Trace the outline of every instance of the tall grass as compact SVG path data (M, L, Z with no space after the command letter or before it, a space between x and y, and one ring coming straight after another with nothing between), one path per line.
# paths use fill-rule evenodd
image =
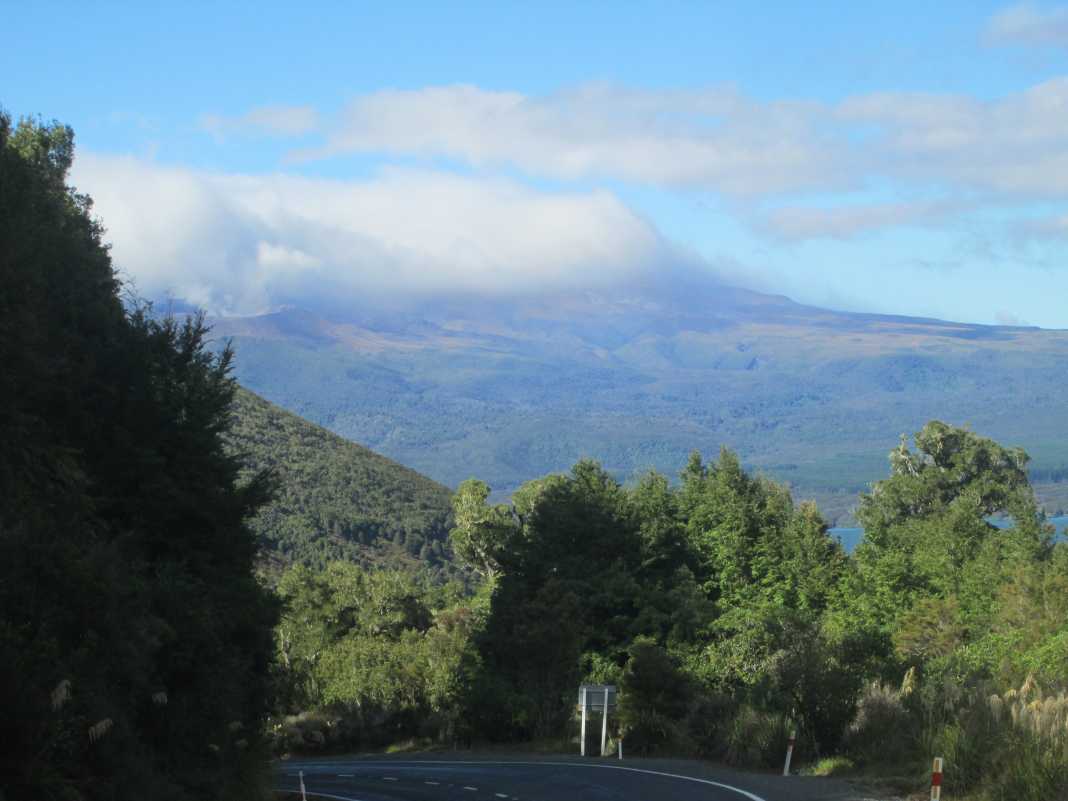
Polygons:
M1030 676L1019 691L1010 690L1002 695L992 694L986 703L990 716L1002 734L994 763L988 795L992 801L1043 801L1068 798L1068 696L1064 692L1046 695Z
M856 716L848 727L843 740L843 748L857 764L867 767L908 765L917 759L915 715L907 702L912 695L907 682L903 687L899 688L879 682L874 682L865 688L858 702Z
M949 680L933 682L915 691L907 686L895 688L877 683L867 687L859 702L857 716L846 734L845 749L858 765L870 770L898 772L914 776L917 787L924 782L931 756L944 757L944 785L947 796L992 801L1060 801L1068 798L1068 693L1045 694L1031 677L1021 687L997 694L981 683L963 687Z

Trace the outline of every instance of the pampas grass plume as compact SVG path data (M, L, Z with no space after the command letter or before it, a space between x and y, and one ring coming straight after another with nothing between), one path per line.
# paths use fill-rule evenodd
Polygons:
M53 710L59 710L71 697L71 683L69 679L62 679L56 686L51 693L51 702Z

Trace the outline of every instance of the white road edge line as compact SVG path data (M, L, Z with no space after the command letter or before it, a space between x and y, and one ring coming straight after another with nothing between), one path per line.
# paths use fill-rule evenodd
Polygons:
M593 768L634 772L671 778L714 786L734 792L752 801L768 801L762 797L746 790L721 782L690 776L640 768L592 763L576 763L551 761L541 762L533 762L465 760L399 760L395 762L377 762L353 760L350 764L357 764L381 766L386 765L474 765L570 767Z
M321 797L335 799L338 801L361 801L361 799L318 792L314 792L309 790L305 792L307 796ZM297 789L295 790L291 789L275 788L275 792L300 794L301 790Z

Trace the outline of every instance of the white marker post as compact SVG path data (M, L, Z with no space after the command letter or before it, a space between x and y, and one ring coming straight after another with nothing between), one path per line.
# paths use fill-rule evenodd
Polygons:
M602 726L600 756L605 756L606 752L607 723L608 713L608 697L609 693L607 685L604 689L604 701L602 719Z
M623 759L623 745L622 736L618 741L618 759L621 760Z
M300 788L301 796L302 801L307 801L306 796L306 792L303 773L302 769L299 773Z
M792 730L788 740L788 744L782 776L789 776L789 773L791 761L796 739L796 730Z
M587 688L582 686L581 699L581 722L580 745L580 755L585 756L586 745L585 741L586 737L587 707Z
M933 763L933 767L931 785L931 801L940 801L940 794L942 782L943 768L943 759L939 757L935 757Z

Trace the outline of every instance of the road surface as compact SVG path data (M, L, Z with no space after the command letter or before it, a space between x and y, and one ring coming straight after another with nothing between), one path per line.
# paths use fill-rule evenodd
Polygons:
M326 798L338 801L842 801L859 798L846 783L835 780L739 773L691 761L630 759L623 761L573 758L437 756L432 754L411 758L334 758L277 762L276 783L281 799L298 799L301 771L309 800Z

